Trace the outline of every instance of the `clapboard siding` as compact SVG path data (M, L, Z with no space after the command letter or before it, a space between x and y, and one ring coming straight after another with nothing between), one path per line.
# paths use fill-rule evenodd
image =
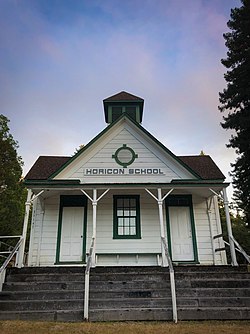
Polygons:
M108 254L125 253L119 259L119 264L128 263L131 259L131 264L135 263L146 264L157 264L157 259L156 255L161 253L159 215L157 202L144 190L123 190L110 191L98 202L97 211L97 227L96 254ZM56 253L60 195L56 195L49 198L45 199L43 205L37 201L33 219L30 244L29 265L34 265L47 266L54 265ZM113 239L113 195L117 194L135 194L140 195L141 221L141 239ZM212 264L213 259L212 250L211 238L206 206L206 202L201 202L201 198L197 196L193 196L193 203L195 226L198 250L198 259L201 264ZM87 233L86 242L88 251L90 246L92 235L92 205L89 200L87 215ZM217 220L215 204L213 205L211 218L213 235L220 233ZM100 264L117 264L117 258L110 255L105 257L100 258ZM222 256L217 253L216 258L217 264L224 264ZM145 257L142 253L152 253L152 256ZM133 253L129 258L124 255L128 253ZM215 246L220 247L218 239ZM139 258L135 257L135 254L139 254ZM166 221L165 212L164 213L164 221ZM98 192L99 196L102 192ZM43 214L43 206L45 209Z

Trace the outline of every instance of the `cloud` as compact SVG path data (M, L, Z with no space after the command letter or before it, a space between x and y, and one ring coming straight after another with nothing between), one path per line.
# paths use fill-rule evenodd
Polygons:
M182 0L156 1L129 0L121 3L113 0L77 1L48 1L30 0L0 2L0 111L11 119L11 131L20 144L20 152L25 162L25 173L29 169L38 156L43 154L62 155L71 155L80 144L85 144L106 126L104 122L102 100L107 97L122 90L126 90L145 99L145 105L143 125L176 154L199 154L201 149L217 158L226 175L229 163L235 159L233 152L224 147L230 135L220 128L221 115L217 109L218 101L218 92L224 88L223 69L220 63L226 52L222 33L227 30L226 23L229 17L230 8L239 5L237 0L223 1L215 0L209 1L195 0L187 2Z

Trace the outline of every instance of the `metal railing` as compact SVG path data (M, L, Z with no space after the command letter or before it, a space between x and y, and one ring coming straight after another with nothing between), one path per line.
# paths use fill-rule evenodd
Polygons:
M176 296L175 281L174 270L173 266L172 261L169 254L168 249L167 243L165 238L161 237L162 244L164 249L165 253L168 263L169 270L170 276L171 295L172 299L173 320L176 324L178 320L177 313L177 309Z
M84 299L84 320L88 321L89 315L89 284L90 268L91 270L93 252L95 244L95 238L92 238L92 240L89 252L87 259L86 267L85 272L85 280Z
M242 254L244 256L248 263L250 263L250 257L240 245L237 241L232 235L230 238L234 243L236 247L235 246L235 250ZM224 234L218 234L213 237L213 240L220 238L221 238L225 245L230 246L230 243L224 240L223 235ZM221 247L223 248L217 248L216 247L215 252L224 251L226 250L226 247Z
M19 238L18 242L16 244L12 249L11 251L5 251L1 253L5 253L3 254L9 253L9 254L0 268L0 291L2 291L2 286L4 282L6 269L8 265L14 256L18 251L23 241L23 237L21 236L2 236L0 237L1 239L14 238Z

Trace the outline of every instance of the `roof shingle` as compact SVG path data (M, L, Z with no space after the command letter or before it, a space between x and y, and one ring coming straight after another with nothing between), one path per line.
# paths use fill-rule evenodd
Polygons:
M103 100L104 102L108 102L125 101L145 101L141 98L131 94L124 91L122 91L118 93Z

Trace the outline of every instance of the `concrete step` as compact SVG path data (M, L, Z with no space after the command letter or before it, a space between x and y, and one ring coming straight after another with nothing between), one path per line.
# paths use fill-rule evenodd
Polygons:
M108 309L139 308L171 308L172 304L172 298L123 298L125 299L113 298L100 299L90 299L90 308L97 309ZM181 298L179 301L179 305L186 306L198 306L198 300L187 298Z
M104 291L100 286L100 289L97 289L90 291L90 299L103 298L103 299L108 298L116 298L120 299L125 298L164 298L168 297L172 294L171 293L170 289L159 289L155 290L151 289L145 289L142 285L140 289L126 289L122 291L120 290L108 290Z
M79 299L83 300L84 296L84 291L82 290L57 290L59 291L52 290L26 291L5 291L7 290L0 292L0 300L54 300L60 300L64 299L66 300L75 299Z
M175 274L175 278L177 281L180 280L210 280L226 279L228 278L236 280L246 279L250 279L250 274L246 272L233 272L229 273L223 272L213 272L215 273L209 272L210 273L204 272L185 272L187 273L181 272L176 272Z
M222 298L216 297L200 297L196 298L199 307L208 307L212 308L217 307L250 307L250 298L248 297L220 297ZM180 303L179 305L182 305L183 298L180 298ZM177 298L177 306L178 302L179 298Z
M224 297L250 297L250 288L244 288L246 289L238 288L196 288L192 289L188 288L188 289L183 288L179 288L176 292L177 297L219 297L217 298Z
M202 288L250 288L250 279L242 279L236 280L229 278L230 279L212 280L193 280L189 281L185 280L179 281L176 282L177 287L181 287Z
M229 265L183 265L174 265L174 269L175 273L182 272L186 272L184 273L191 272L200 272L213 273L217 272L221 273L248 272L248 266L246 265L242 265L235 267Z
M81 310L74 310L68 309L70 310L42 311L1 311L0 314L0 320L13 320L42 321L53 321L74 322L78 322L83 321L83 311Z
M27 274L31 275L36 274L62 274L79 273L77 274L85 273L85 267L83 266L52 266L50 267L27 267L19 268L13 267L11 268L7 268L7 275L12 275Z
M55 273L50 273L44 274L46 273L36 274L30 274L26 273L28 274L11 274L6 277L6 282L40 282L53 281L60 282L81 281L85 282L84 281L85 277L83 272L82 274L76 273L69 273L65 274Z
M83 310L83 300L77 299L71 299L69 300L7 300L9 301L1 300L0 303L0 311L49 311L54 310L52 311L61 310Z
M51 291L56 290L56 291L61 290L83 290L84 288L84 282L80 281L81 282L63 282L47 281L45 282L12 282L4 283L3 288L4 291L34 291L47 290Z
M151 280L158 281L165 281L169 280L169 274L167 273L146 273L148 274L142 273L133 274L129 273L118 272L116 273L90 273L90 280L99 281L145 281L145 276L147 279L147 281L153 281Z
M188 320L250 320L250 312L249 307L240 307L236 306L238 307L199 307L200 308L184 307L178 308L178 319L187 321Z
M172 308L124 308L120 309L116 308L117 309L91 309L89 313L89 320L92 321L161 321L172 320Z
M159 289L163 288L170 289L170 282L166 280L159 283L159 281L148 281L144 279L145 280L135 281L130 280L126 281L127 280L121 281L90 281L90 291L95 291L96 289L104 291L126 291L136 289L136 290L145 289Z

